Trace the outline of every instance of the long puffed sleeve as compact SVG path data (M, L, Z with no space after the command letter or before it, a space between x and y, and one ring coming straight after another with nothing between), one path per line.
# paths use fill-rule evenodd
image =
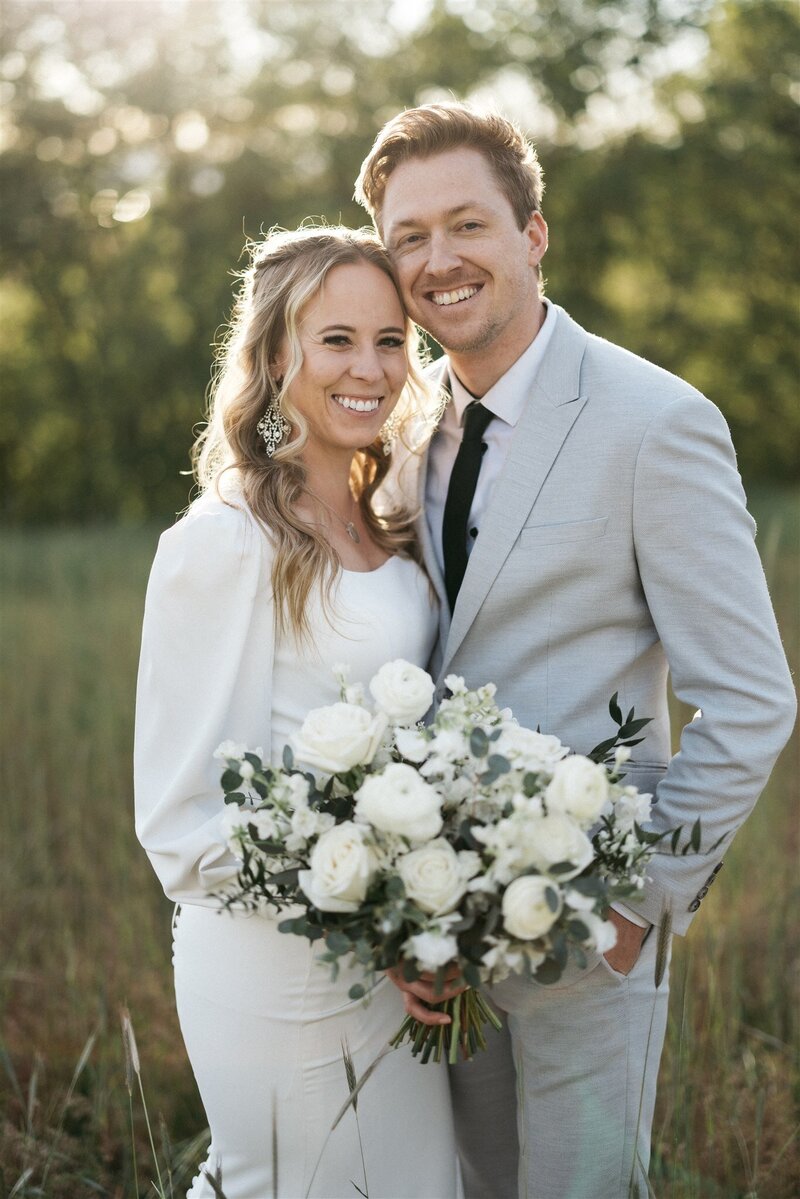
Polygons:
M167 894L172 900L203 906L216 905L209 893L220 890L236 873L236 861L226 845L222 829L224 802L220 784L221 764L212 755L223 740L235 740L269 755L272 668L274 649L273 603L270 578L271 552L268 540L249 512L207 496L161 538L147 590L137 694L134 768L137 833Z

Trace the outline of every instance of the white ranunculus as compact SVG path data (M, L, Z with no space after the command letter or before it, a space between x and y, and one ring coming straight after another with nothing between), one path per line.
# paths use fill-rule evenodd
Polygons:
M558 874L561 881L578 875L593 859L593 847L587 836L569 816L556 812L546 816L536 817L521 824L519 832L519 859L546 872L554 865L565 862L572 863L572 869Z
M351 822L345 822L330 829L321 835L311 854L309 869L299 872L299 885L313 905L322 911L355 912L364 900L376 867L375 855L365 841L366 829Z
M292 744L295 755L300 761L314 768L330 773L346 772L356 766L370 764L388 722L383 712L372 715L362 707L342 702L312 710L306 718L299 732L292 737Z
M398 872L405 886L407 896L424 912L434 915L443 915L455 907L466 891L467 876L455 851L445 839L438 838L418 849L404 855L397 862Z
M414 842L426 842L437 836L442 827L441 798L433 787L422 779L415 769L403 763L392 763L381 774L368 777L356 793L356 817L385 832L399 834Z
M387 716L391 723L408 726L415 724L424 717L431 705L435 686L429 674L417 666L401 658L383 665L369 683L369 689L377 705Z
M571 815L585 827L589 827L598 819L609 799L609 786L605 768L580 755L574 755L558 763L544 796L546 808L551 812L562 812Z
M587 947L594 948L599 954L604 954L615 946L617 939L617 933L615 925L609 920L604 920L592 912L582 912L579 917L580 921L589 929L589 937L584 943Z
M552 769L569 751L568 747L563 745L557 737L543 734L516 724L512 722L503 727L500 737L493 743L491 751L506 758L516 766L532 771L538 771L542 769Z
M395 743L399 752L403 758L416 763L424 761L430 751L431 740L423 734L421 730L402 728L395 732Z
M408 944L420 970L432 972L456 959L458 952L457 940L454 936L429 931L412 936L409 940Z
M503 895L502 910L504 926L511 936L524 940L534 940L546 934L558 917L562 904L558 888L551 880L535 874L518 878L511 882ZM547 898L548 892L558 898L555 910L551 909Z

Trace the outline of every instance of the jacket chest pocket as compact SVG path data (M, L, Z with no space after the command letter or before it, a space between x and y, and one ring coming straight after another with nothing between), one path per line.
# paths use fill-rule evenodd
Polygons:
M524 526L519 534L518 546L525 549L553 544L596 540L604 536L608 520L607 516L592 519L548 524L533 524Z

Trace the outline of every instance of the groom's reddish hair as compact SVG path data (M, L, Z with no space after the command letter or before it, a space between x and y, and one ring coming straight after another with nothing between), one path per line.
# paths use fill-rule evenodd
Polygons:
M464 103L444 103L426 105L404 111L392 119L381 129L371 150L362 165L355 187L355 199L367 209L379 230L384 193L389 176L402 163L411 159L426 158L445 151L461 148L475 149L486 157L499 186L510 202L520 229L526 228L532 212L540 212L544 186L542 171L535 149L516 125L498 114L480 114Z

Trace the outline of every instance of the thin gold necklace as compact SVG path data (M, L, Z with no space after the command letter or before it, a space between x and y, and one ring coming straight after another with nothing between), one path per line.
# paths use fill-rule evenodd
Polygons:
M330 504L315 492L306 486L304 486L305 491L330 511L344 527L350 539L355 543L360 544L360 536L352 520L348 521L343 518ZM351 496L351 501L355 509L355 498Z

